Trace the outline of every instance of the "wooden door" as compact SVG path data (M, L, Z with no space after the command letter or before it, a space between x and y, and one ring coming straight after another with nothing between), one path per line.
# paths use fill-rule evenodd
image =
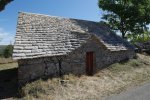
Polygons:
M93 52L87 52L86 55L86 74L89 75L93 75Z

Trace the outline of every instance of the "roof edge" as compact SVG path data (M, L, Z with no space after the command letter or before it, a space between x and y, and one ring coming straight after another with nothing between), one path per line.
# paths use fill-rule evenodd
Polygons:
M74 18L67 17L61 16L55 16L44 14L36 13L26 12L20 11L17 13L22 14L29 14L38 15L50 17L64 19L70 19L74 20L85 21L89 22L100 23L97 21L87 20Z

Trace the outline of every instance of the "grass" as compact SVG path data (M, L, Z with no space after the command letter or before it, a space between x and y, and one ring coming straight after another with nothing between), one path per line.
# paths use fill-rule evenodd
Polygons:
M0 57L0 64L2 64L13 63L14 62L12 58L6 58Z
M12 58L1 58L0 56L0 71L3 70L11 69L19 67L18 66L18 65L17 61L12 60Z
M0 64L0 70L4 70L16 68L18 67L18 63L16 62L10 62L12 63Z
M77 77L73 75L66 75L62 78L65 80L62 84L59 78L55 78L46 80L38 80L34 82L28 84L22 88L22 90L21 94L22 94L24 99L32 100L33 99L41 99L60 100L94 100L92 99L97 100L103 99L108 96L112 94L117 94L123 91L124 91L130 87L134 87L135 86L140 85L145 82L150 82L150 57L144 55L138 54L138 58L137 59L133 59L126 62L117 63L110 66L105 69L104 69L97 73L93 76L92 77L86 76Z
M115 64L109 66L107 69L114 73L118 73L127 71L131 71L137 68L140 68L145 67L145 66L150 64L150 62L140 58L136 58L138 59L133 59L126 62L115 63Z

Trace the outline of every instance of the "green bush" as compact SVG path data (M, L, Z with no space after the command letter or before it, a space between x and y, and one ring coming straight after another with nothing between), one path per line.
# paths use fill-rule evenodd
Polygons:
M131 33L133 34L128 34L127 36L129 40L133 43L138 42L145 42L150 41L150 32L148 31L149 32L144 32L139 34Z
M3 54L5 58L8 58L12 56L13 46L11 45L9 45L4 49Z

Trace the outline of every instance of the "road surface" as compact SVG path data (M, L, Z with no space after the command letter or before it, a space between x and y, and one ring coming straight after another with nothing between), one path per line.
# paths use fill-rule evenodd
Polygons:
M147 83L143 85L142 86L131 89L128 90L120 94L107 97L105 100L150 100L150 83Z

